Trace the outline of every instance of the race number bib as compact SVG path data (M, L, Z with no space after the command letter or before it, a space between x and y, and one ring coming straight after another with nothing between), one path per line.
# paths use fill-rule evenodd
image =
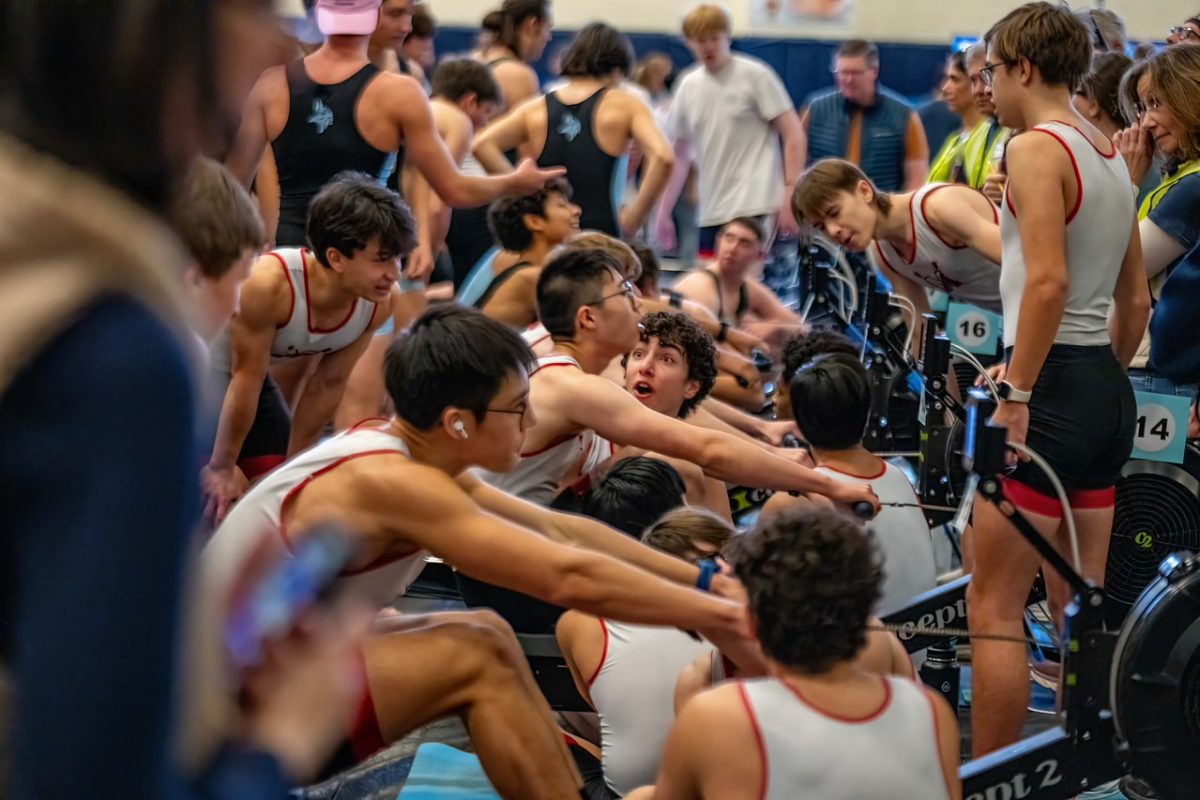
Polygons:
M1133 452L1131 458L1135 459L1173 463L1182 463L1184 458L1190 403L1190 398L1144 392L1135 392L1137 411Z
M951 302L948 308L946 328L948 336L952 342L975 354L993 356L997 353L1003 319L998 314L970 305Z

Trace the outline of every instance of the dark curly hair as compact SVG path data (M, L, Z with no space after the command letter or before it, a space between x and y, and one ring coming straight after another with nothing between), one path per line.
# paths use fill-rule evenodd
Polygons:
M859 524L830 509L806 506L786 509L761 521L752 532L735 538L730 549L736 575L746 587L750 608L757 621L758 637L766 655L783 666L817 675L854 658L867 642L866 624L881 595L882 573L879 556L870 534Z
M397 257L407 256L417 245L416 223L406 202L395 192L380 185L377 180L361 172L345 171L339 173L322 188L309 204L306 228L306 241L316 259L325 267L330 267L327 254L330 247L348 257L365 249L372 240L377 238L381 254Z
M862 347L846 336L830 328L814 328L807 333L798 335L786 343L783 351L781 381L785 386L789 384L799 367L820 355L835 353L842 353L859 357L862 351Z
M684 313L654 312L645 316L642 323L641 342L647 342L652 338L658 338L661 343L672 346L680 350L687 364L688 379L698 381L700 388L695 396L684 401L679 412L679 418L686 418L707 396L715 384L717 376L717 354L711 335Z
M533 245L533 233L525 226L524 217L528 214L545 218L547 202L552 194L557 194L568 200L572 197L572 188L564 178L556 178L547 182L542 189L532 194L520 197L504 197L494 201L488 211L488 226L494 238L503 249L513 252L519 252L527 249Z

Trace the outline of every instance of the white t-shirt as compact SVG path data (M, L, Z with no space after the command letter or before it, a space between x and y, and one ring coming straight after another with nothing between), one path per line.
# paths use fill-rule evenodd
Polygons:
M715 74L700 66L689 67L678 81L667 118L666 131L669 138L690 140L695 150L699 184L698 222L701 227L720 225L740 216L753 216L774 213L780 206L784 189L782 162L778 137L770 126L771 122L794 107L785 87L774 71L761 60L735 53L728 64Z

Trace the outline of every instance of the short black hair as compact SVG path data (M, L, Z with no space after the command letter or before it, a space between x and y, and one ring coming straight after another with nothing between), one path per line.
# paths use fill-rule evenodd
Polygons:
M757 621L758 638L766 655L782 665L810 674L820 674L841 663L854 659L866 643L868 620L881 595L882 572L880 558L870 534L862 526L832 509L800 505L763 518L752 532L734 538L729 548L735 572L747 591L749 606Z
M677 470L663 460L642 456L623 458L588 493L583 502L581 513L605 523L636 538L640 538L643 532L665 513L685 504L685 485Z
M8 0L0 5L0 128L29 146L94 175L151 209L162 211L169 200L174 182L188 169L193 152L169 152L165 131L182 123L168 109L191 113L190 123L203 125L197 137L211 144L237 125L223 112L217 87L217 5L207 0L144 0L138 3Z
M576 316L581 307L598 300L607 281L614 275L622 276L621 264L611 253L595 248L564 248L549 259L541 271L536 290L538 317L553 340L573 340L576 332Z
M841 353L857 357L862 353L862 347L846 336L830 328L814 328L809 331L794 337L785 344L782 357L782 381L784 385L789 384L799 367L820 355L832 353Z
M737 217L722 225L720 229L722 233L731 226L736 225L744 227L752 232L759 243L763 242L765 238L765 233L762 224L754 218L748 217Z
M503 197L493 202L488 211L488 226L494 239L503 249L514 252L526 250L533 244L533 234L525 224L524 218L527 214L545 218L547 202L553 194L557 194L568 200L572 197L572 188L564 178L555 178L547 182L543 189L528 195L516 197L512 196Z
M646 296L647 290L651 285L658 285L661 268L657 257L653 250L641 239L635 239L628 242L629 247L633 250L642 266L642 270L636 283L637 288Z
M810 444L818 449L843 450L860 445L871 408L870 382L866 370L856 357L838 353L820 355L800 367L790 381L789 394L793 415L800 430Z
M321 264L329 268L326 252L330 247L348 257L365 248L372 239L378 238L381 252L399 257L407 256L416 246L417 238L415 221L405 201L396 193L364 173L346 171L338 174L318 192L309 205L306 229L308 246Z
M420 430L429 430L436 426L445 409L452 406L468 410L481 422L506 378L523 371L530 372L536 362L533 353L518 333L508 326L487 317L475 309L448 303L434 304L388 348L385 365L385 383L398 417Z
M635 62L635 58L631 44L626 36L611 26L603 23L591 23L580 30L563 56L560 73L564 77L584 77L605 78L615 71L619 71L621 75L628 77Z
M490 69L478 61L468 58L451 58L443 60L434 73L431 85L431 96L444 98L452 102L456 103L468 94L474 93L479 103L490 102L498 104L502 102L500 90Z
M661 343L673 346L679 349L687 363L688 379L698 381L700 389L695 396L684 401L679 413L681 419L687 417L707 396L715 384L717 376L717 353L711 335L684 313L653 312L644 316L640 341L647 342L652 338L658 338Z

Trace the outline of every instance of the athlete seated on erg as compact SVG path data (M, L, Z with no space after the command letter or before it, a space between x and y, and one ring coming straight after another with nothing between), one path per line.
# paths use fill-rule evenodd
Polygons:
M339 588L381 609L405 592L432 553L462 572L551 603L638 624L662 624L697 630L724 648L745 648L744 606L718 597L716 591L738 594L734 580L714 575L710 593L695 591L702 574L697 567L655 551L593 520L543 509L491 488L466 471L475 465L502 472L514 466L531 417L527 373L533 356L515 332L471 309L446 304L427 311L389 351L387 380L397 417L358 426L305 451L264 478L234 508L205 549L205 566L217 584L230 581L240 563L264 546L286 558L291 543L330 519L346 523L360 548ZM369 692L349 743L352 759L361 759L428 722L451 713L462 715L490 779L503 796L560 798L575 792L568 756L510 630L491 613L452 613L384 619L363 650Z
M591 798L617 798L655 780L662 751L674 717L673 689L680 672L696 659L709 656L715 649L676 629L625 624L570 610L560 618L555 634L581 696L600 714L602 771L583 770L586 791ZM681 508L670 511L639 533L644 544L692 563L712 560L736 533L731 525L703 509ZM620 503L630 512L637 511L634 502Z
M748 591L751 617L768 662L768 677L728 682L691 698L680 710L667 742L656 784L627 795L631 800L699 798L789 800L800 797L820 797L835 800L954 799L962 797L958 775L960 745L956 717L941 695L913 680L871 673L855 661L867 640L867 623L880 594L880 565L870 536L856 523L826 509L790 509L763 520L756 529L734 540L734 569Z
M868 482L882 503L903 505L885 505L870 525L883 559L885 576L881 586L880 613L886 614L905 606L913 597L936 587L937 573L930 530L908 477L898 468L867 450L861 443L871 408L871 389L868 374L857 357L840 353L821 354L798 368L789 385L790 409L812 452L817 470L835 480ZM808 501L778 492L768 500L761 513L765 517Z

